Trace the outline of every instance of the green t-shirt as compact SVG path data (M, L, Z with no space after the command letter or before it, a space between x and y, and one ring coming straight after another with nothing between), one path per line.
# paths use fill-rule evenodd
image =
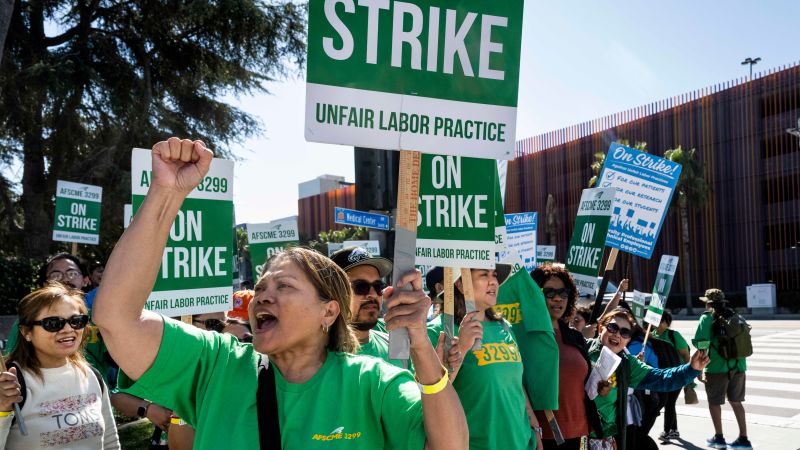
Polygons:
M276 387L283 449L344 449L348 448L423 449L425 440L420 392L410 372L398 369L376 358L356 356L344 353L328 352L325 363L311 379L301 384L290 384L276 371ZM259 447L256 399L259 356L250 344L239 343L233 336L203 331L165 317L162 342L153 365L131 386L122 386L128 393L171 408L196 430L195 449L246 449Z
M616 408L617 396L617 378L615 371L608 380L611 384L611 390L605 397L597 395L594 400L596 406L600 417L603 430L603 437L610 437L617 434L616 417L617 412ZM629 387L634 388L640 384L651 368L643 362L631 355L626 353L625 356L628 362L630 377L630 383ZM596 362L600 355L602 348L598 338L589 341L590 345L589 356L593 364Z
M369 341L366 343L361 345L358 354L379 358L394 366L401 368L405 368L402 360L397 360L389 359L388 355L389 351L389 341L388 334L383 332L378 331L374 330L369 330ZM413 373L413 367L410 360L408 360L409 371L410 369Z
M453 384L465 411L469 430L469 446L470 450L508 449L521 450L535 448L535 439L532 439L530 424L525 407L525 401L522 383L523 367L521 358L513 336L506 329L501 322L483 321L483 337L481 350L467 352L462 365ZM429 336L439 336L434 321L428 325Z
M388 333L385 322L383 318L379 318L376 324L373 328L374 331L380 331L378 332Z
M503 313L505 318L512 324L512 330L521 355L524 367L523 383L534 410L559 410L558 399L559 371L559 351L551 321L542 291L525 270L519 270L501 285L498 292L496 310Z
M658 334L657 330L652 331L652 336L670 344L674 346L676 350L689 349L689 345L682 335L676 330L667 329L663 335Z
M712 326L714 321L713 316L711 311L706 311L701 315L695 335L695 341L710 341L709 355L710 361L705 370L706 373L728 373L729 371L746 372L746 362L745 358L726 360L718 353L716 349L719 344L717 337L713 335Z

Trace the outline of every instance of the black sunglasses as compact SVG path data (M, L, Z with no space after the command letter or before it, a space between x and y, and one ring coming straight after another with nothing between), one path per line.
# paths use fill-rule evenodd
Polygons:
M68 322L73 330L79 330L85 328L89 321L89 315L74 315L67 319L55 316L51 317L47 317L40 320L30 322L28 326L40 325L45 331L52 332L57 332L63 329Z
M605 327L610 333L615 334L619 334L623 338L630 339L632 335L632 330L628 328L622 328L614 322L609 322Z
M197 319L193 319L193 323L202 323L208 331L209 330L221 333L225 326L225 324L222 320L213 318L201 320Z
M357 280L350 283L355 294L365 296L369 294L371 289L374 289L377 294L381 295L383 290L386 286L384 282L380 280L371 283L363 280Z
M563 298L569 298L572 292L570 288L565 287L556 289L554 288L547 287L542 289L542 291L545 297L551 299L557 295Z

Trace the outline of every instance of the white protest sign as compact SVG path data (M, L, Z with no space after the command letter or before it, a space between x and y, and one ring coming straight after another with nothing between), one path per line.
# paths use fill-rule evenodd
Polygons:
M380 242L376 240L354 240L350 241L343 241L343 248L352 247L361 247L368 251L372 256L380 256Z

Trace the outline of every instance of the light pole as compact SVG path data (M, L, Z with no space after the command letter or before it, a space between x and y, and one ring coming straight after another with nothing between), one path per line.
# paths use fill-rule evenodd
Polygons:
M755 58L755 59L749 57L740 63L742 64L740 65L748 65L749 63L750 69L750 78L752 81L752 66L758 63L761 59L760 57Z

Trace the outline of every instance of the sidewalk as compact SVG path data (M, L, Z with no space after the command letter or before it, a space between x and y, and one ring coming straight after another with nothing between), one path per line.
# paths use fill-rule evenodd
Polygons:
M662 450L673 450L684 449L691 450L706 449L705 440L714 434L710 417L694 417L678 415L678 426L681 436L680 440L674 440L669 444L659 444L658 435L663 431L663 413L657 420L650 434ZM754 450L800 450L800 429L776 427L763 425L748 424L748 437L753 446ZM738 428L735 421L723 420L723 427L726 441L730 443L738 436Z

